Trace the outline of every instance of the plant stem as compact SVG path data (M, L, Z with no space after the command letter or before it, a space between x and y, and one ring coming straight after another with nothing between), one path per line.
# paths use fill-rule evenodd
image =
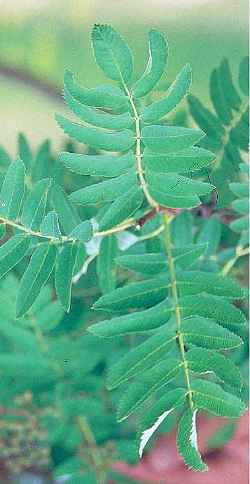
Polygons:
M224 276L226 276L231 270L240 257L247 255L250 253L250 248L248 247L244 249L240 246L237 246L236 248L236 252L235 257L231 259L226 263L222 269L221 274Z
M181 315L178 297L177 286L176 272L174 260L172 252L172 245L170 224L172 219L172 217L167 214L163 214L163 218L165 227L165 245L168 259L169 271L170 271L171 287L173 301L177 328L177 335L183 366L188 393L190 408L193 409L193 405L192 394L189 371L187 361L185 357L185 347L182 333L181 332Z
M91 460L92 460L96 472L96 476L98 480L98 484L105 484L106 473L103 468L103 464L104 464L93 434L87 420L84 416L78 416L77 420L79 428L82 433L89 450Z

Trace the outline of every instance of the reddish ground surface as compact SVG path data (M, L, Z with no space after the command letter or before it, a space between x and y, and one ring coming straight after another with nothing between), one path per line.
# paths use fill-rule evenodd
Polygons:
M186 469L177 453L174 433L159 439L151 453L146 455L138 465L133 467L127 465L123 463L117 463L116 469L133 478L140 480L145 483L164 484L248 484L248 434L249 424L248 413L241 418L233 439L220 451L207 452L205 441L222 425L222 419L202 419L199 423L199 447L205 460L209 467L209 471L201 474Z

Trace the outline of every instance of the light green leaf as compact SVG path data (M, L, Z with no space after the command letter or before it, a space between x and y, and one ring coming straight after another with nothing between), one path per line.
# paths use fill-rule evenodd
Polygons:
M53 158L52 158L50 142L49 140L45 140L41 145L39 148L32 166L31 173L32 181L38 181L43 178L45 178L51 173L52 163ZM52 175L53 177L53 172Z
M239 85L242 92L245 96L249 96L249 59L247 56L242 59L242 60L239 67Z
M184 337L185 342L200 346L203 348L218 350L223 350L237 348L242 344L242 340L236 335L230 331L222 327L217 324L212 320L194 316L187 319L182 320L181 331Z
M41 181L37 182L32 190L29 194L25 201L21 217L21 221L24 226L32 230L37 231L44 217L47 205L48 200L48 196L52 181L51 179L42 179Z
M16 235L10 239L2 245L0 247L0 278L2 277L14 267L16 266L16 264L22 260L26 253L30 243L30 238L26 236L20 235Z
M70 237L75 238L82 242L87 242L92 238L93 234L93 228L91 222L88 220L82 222L74 228L70 234Z
M92 33L92 41L96 62L108 78L124 83L130 80L133 72L133 58L130 50L127 44L119 34L111 27L107 25L98 25L100 24L94 26Z
M164 331L164 337L162 332L154 335L138 346L127 353L114 365L110 368L107 379L107 386L109 390L117 387L131 378L151 367L155 364L158 363L173 346L176 339L176 335L174 331L168 330L170 331Z
M170 208L193 208L201 204L201 202L198 196L194 195L184 196L174 196L169 194L164 191L164 185L159 189L158 189L150 187L149 191L154 200L158 202L161 206L164 206Z
M161 33L154 29L149 32L149 56L147 65L145 71L140 79L133 85L132 90L133 95L137 98L139 98L146 95L153 90L159 80L162 76L166 68L168 56L168 46L167 42L165 38Z
M188 366L191 370L199 373L203 373L212 372L221 380L227 384L233 387L241 387L242 384L240 371L235 365L232 360L217 352L207 350L203 348L193 348L187 352L186 357L186 361L188 362Z
M108 151L126 151L130 149L135 143L135 138L134 133L130 130L123 130L116 133L108 131L101 130L97 128L90 128L80 124L72 122L60 115L56 115L56 121L66 134L75 139L81 143L86 144L92 147L92 148L101 149Z
M172 311L170 304L164 301L150 309L122 316L117 317L97 323L89 327L88 331L99 337L106 337L106 338L136 333L143 333L157 328L167 323Z
M97 271L99 283L100 288L103 293L108 293L112 292L115 288L116 284L116 256L118 252L118 244L117 239L115 235L105 236L101 242L100 249L97 261Z
M58 217L57 213L54 211L50 211L45 217L40 227L40 231L42 234L54 237L60 238L61 234Z
M249 199L247 198L242 198L244 199L235 200L233 201L232 206L234 210L241 214L247 214L249 210Z
M71 72L66 70L64 78L64 85L67 90L70 94L73 97L82 104L102 109L112 110L116 112L122 109L124 111L128 111L128 99L119 88L109 85L100 86L95 88L88 89L78 85L75 81Z
M180 420L178 425L177 438L177 447L179 452L188 468L197 471L207 471L208 469L206 465L202 460L198 448L197 437L196 422L196 418L197 410L193 411L192 412L189 408L183 415Z
M79 225L80 219L76 211L70 202L68 197L66 193L64 192L63 188L58 185L54 185L51 192L51 200L53 208L57 212L61 226L66 234L71 233L74 228Z
M62 248L57 254L56 263L55 280L56 292L59 299L62 305L66 312L70 310L71 296L72 282L78 249L78 245L74 243L66 243Z
M238 233L240 233L244 230L247 231L249 227L249 215L247 215L231 222L230 227L233 230Z
M11 163L8 169L3 182L0 192L0 215L6 218L11 220L15 220L18 216L22 206L24 195L25 188L24 187L25 167L22 161L19 159L16 161Z
M51 244L43 244L34 251L29 264L23 275L18 292L16 307L17 317L21 317L28 311L35 301L39 294L43 286L44 286L53 270L56 257L56 248Z
M142 190L138 187L132 187L132 188L114 201L109 208L102 218L99 225L99 229L102 231L107 230L120 224L127 219L133 215L136 211L141 206L143 201L143 197Z
M190 173L191 171L200 170L205 167L209 166L215 159L215 155L211 152L202 148L195 147L191 147L184 150L173 153L166 154L158 153L152 153L149 149L145 148L143 155L143 162L149 169L158 173L162 173L166 174L171 173Z
M94 309L101 309L107 311L119 311L129 309L148 307L161 301L167 296L167 290L170 285L169 277L165 276L162 276L157 278L151 279L145 281L133 282L115 290L101 297L94 305Z
M186 127L168 126L153 125L142 128L142 136L144 144L151 150L155 152L166 153L170 153L177 152L183 150L192 146L199 141L205 136L204 132L198 129L184 128Z
M135 158L132 150L126 154L121 156L105 155L88 155L62 152L59 156L59 161L61 161L67 169L75 173L82 175L87 175L99 177L116 177L125 173L135 164Z
M207 244L207 248L206 255L209 256L215 254L216 251L219 245L221 237L221 225L219 220L215 217L211 217L206 221L205 221L199 234L197 238L197 242L200 243L205 243Z
M114 115L107 113L101 111L85 105L81 103L70 94L66 87L64 89L64 97L65 101L68 105L74 114L80 118L83 121L94 126L103 128L110 129L118 130L131 127L133 123L133 119L129 113L126 113Z
M177 268L179 267L183 269L187 269L193 265L204 253L207 247L207 244L195 244L193 245L183 246L179 248L173 249L172 253L173 253L174 260L177 266Z
M86 188L82 188L70 194L69 199L71 202L82 205L91 204L110 202L114 201L118 197L122 195L126 192L132 187L137 187L137 179L136 174L134 170L130 170L128 173L121 175L115 179L107 180L102 182L87 186Z
M181 388L177 388L169 391L164 395L150 408L150 412L143 415L140 422L140 429L139 436L140 440L139 445L139 454L141 458L144 449L147 443L151 437L156 431L161 424L166 418L170 413L178 407L184 404L185 398L185 390Z
M238 418L243 414L245 410L245 406L243 402L236 396L224 391L221 387L214 383L204 380L197 380L197 379L192 382L192 391L194 404L199 408L208 412L214 415L231 418Z
M189 89L191 83L192 77L192 72L190 64L186 64L178 75L175 81L171 85L167 93L166 97L147 106L143 109L142 114L142 121L148 123L152 123L159 120L175 108L181 101L186 95Z
M249 195L249 188L247 183L243 183L237 182L239 183L230 183L230 185L229 185L232 192L238 197L248 197Z
M173 358L169 358L162 361L142 374L139 379L130 385L124 394L119 403L117 415L117 418L119 422L126 419L134 412L153 394L177 375L181 367L181 364L179 360Z

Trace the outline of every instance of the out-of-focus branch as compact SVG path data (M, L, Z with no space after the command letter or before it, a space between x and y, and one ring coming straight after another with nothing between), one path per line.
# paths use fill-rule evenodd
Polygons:
M55 101L59 102L63 102L62 95L60 89L56 86L45 80L40 79L33 74L25 70L18 67L11 66L4 62L0 60L0 77L6 77L4 78L12 79L16 81L24 84L37 90L51 98Z

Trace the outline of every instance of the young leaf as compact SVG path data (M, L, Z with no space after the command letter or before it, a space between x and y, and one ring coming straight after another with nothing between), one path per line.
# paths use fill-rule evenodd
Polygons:
M18 216L21 209L24 195L24 186L25 168L23 162L19 159L16 161L11 163L8 169L3 182L0 192L0 217L2 216L6 218L11 220L15 220Z
M103 131L97 128L90 128L80 124L72 122L60 115L56 115L56 121L66 134L75 139L79 142L91 146L92 148L101 149L108 151L127 151L134 145L135 141L134 133L130 130L126 129L115 133L111 131Z
M139 456L142 457L143 451L148 441L168 415L178 407L184 404L185 398L185 390L181 388L177 388L177 389L169 391L162 397L150 408L150 412L143 415L140 424L140 431Z
M133 119L128 112L122 114L112 115L82 104L69 93L65 87L64 90L64 97L65 101L68 105L74 114L79 117L82 121L97 127L115 130L130 128L133 123Z
M82 175L86 175L100 177L116 177L125 173L127 173L132 166L135 165L135 158L132 150L126 154L121 156L116 157L112 155L88 155L62 152L59 156L59 161L61 161L67 169L75 173Z
M245 406L243 402L236 396L224 391L221 387L214 383L208 381L195 379L192 383L192 391L194 404L200 409L204 410L214 415L221 416L221 417L238 418L243 414L245 410Z
M173 358L169 358L162 361L141 375L139 381L136 381L130 385L119 402L117 417L119 422L126 419L134 412L153 394L163 386L173 379L179 372L181 365L179 360Z
M73 243L68 243L63 246L61 250L57 254L56 263L55 280L56 292L59 299L62 305L66 312L68 312L70 308L72 282L78 249L77 244Z
M152 336L146 341L130 351L121 358L115 365L110 368L107 379L107 386L109 390L117 387L128 380L157 363L165 356L166 352L170 351L176 339L176 333L170 330L164 333L164 339L161 332Z
M142 112L142 121L147 123L151 123L155 122L159 120L175 108L181 101L187 93L190 86L192 77L192 73L190 64L186 64L170 87L165 98L155 102L150 105L145 107Z
M136 211L141 206L143 201L143 197L142 190L138 187L133 187L114 201L101 220L98 228L102 231L107 230L120 224L125 220L133 215Z
M149 56L147 65L145 71L140 79L133 85L132 90L133 95L137 98L143 97L153 90L159 80L162 76L166 68L168 56L168 46L167 42L165 38L161 33L154 29L149 32Z
M70 94L74 98L81 103L85 105L91 106L105 110L112 110L115 112L118 110L128 111L128 102L127 98L119 88L112 86L107 85L101 86L94 88L88 89L78 85L75 81L73 77L72 73L66 70L64 78L64 85L67 90Z
M35 184L34 188L29 194L25 201L21 217L21 221L24 226L34 231L39 230L42 221L44 217L47 205L48 198L48 194L51 187L51 179L43 179Z
M29 264L21 280L17 298L16 309L17 313L17 317L21 317L28 311L35 301L39 294L43 286L44 286L53 270L56 257L56 250L54 245L50 244L43 244L34 251Z
M16 235L10 239L2 245L0 247L0 278L1 278L21 261L25 255L29 246L30 242L30 238L26 236L20 235Z
M127 44L121 36L111 27L107 25L98 25L100 24L94 26L92 33L92 42L96 61L99 66L104 72L107 77L113 80L123 83L130 80L133 72L133 58L130 50Z
M118 244L117 239L115 235L105 236L101 242L98 260L97 261L97 271L99 283L100 288L103 293L109 293L115 289L116 283L116 256L118 252Z
M183 415L179 422L177 436L177 444L178 450L188 468L193 470L200 471L207 471L208 469L206 465L202 460L198 448L197 437L196 422L196 418L197 410L191 411L189 408Z
M180 151L189 148L199 141L205 136L204 132L198 129L194 129L174 126L167 126L153 125L142 128L142 136L145 146L154 152L159 153L171 153Z

